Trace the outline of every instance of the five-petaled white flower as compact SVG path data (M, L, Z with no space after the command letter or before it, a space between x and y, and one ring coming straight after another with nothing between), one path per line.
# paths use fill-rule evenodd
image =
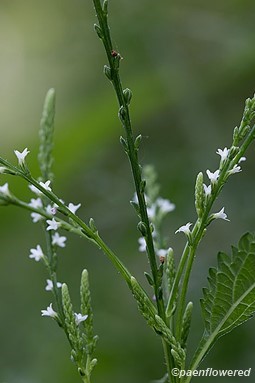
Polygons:
M10 193L8 183L6 183L2 186L0 186L0 193L6 196L10 196Z
M33 213L32 211L31 216L33 223L37 223L38 222L44 218L41 214L34 212Z
M218 149L216 152L216 154L219 154L221 158L222 163L226 158L227 158L229 153L229 149L226 148L226 147L222 150L223 149Z
M191 228L189 227L193 224L189 222L190 223L186 223L188 224L181 226L177 231L176 229L175 234L181 232L182 232L186 235L189 235L191 233L189 228Z
M215 183L219 177L220 173L220 170L219 169L217 170L216 171L212 173L210 170L206 170L207 175L209 179L212 182L210 183Z
M55 215L57 211L57 210L55 206L51 206L50 203L48 206L47 204L46 211L48 215Z
M233 165L235 166L230 170L229 171L229 172L227 173L232 174L238 173L242 171L241 167L237 165Z
M50 185L51 181L49 180L45 182L45 183L41 181L41 182L38 183L47 191L52 191L52 190L49 185Z
M29 258L33 259L38 262L39 261L44 257L44 255L40 246L41 245L37 245L36 249L30 249L30 253Z
M139 247L139 251L141 252L145 252L146 250L146 242L144 238L145 237L141 237L138 239Z
M57 318L58 315L57 314L53 309L52 307L52 303L51 302L50 306L47 307L47 310L41 310L41 315L44 316L48 316L53 318Z
M52 291L54 286L53 287L53 283L52 280L48 279L46 280L47 284L45 288L46 291ZM62 287L62 283L58 282L57 283L57 287L60 288Z
M203 184L204 190L206 196L210 196L211 195L211 191L212 191L211 185L207 186L208 185Z
M214 213L212 216L213 219L224 219L222 220L231 221L227 218L227 214L224 211L224 206L218 213Z
M56 232L52 237L52 245L56 245L62 248L64 248L66 246L65 241L68 239L64 236L60 236L58 232Z
M83 315L80 313L76 314L78 313L74 313L75 317L75 322L77 326L82 322L86 320L87 319L88 315Z
M32 198L29 204L29 206L30 206L36 209L39 208L43 208L43 204L41 199L40 198L34 199Z
M29 152L27 148L26 148L21 152L17 151L19 150L14 150L14 152L18 160L18 162L20 166L24 165L25 159L25 158Z
M51 230L58 230L58 229L61 225L62 224L54 219L56 218L51 219L53 220L48 220L46 221L49 226L48 226L46 230L48 231Z
M68 208L73 214L76 214L76 211L81 207L81 203L80 203L76 205L72 204L74 203L69 203Z

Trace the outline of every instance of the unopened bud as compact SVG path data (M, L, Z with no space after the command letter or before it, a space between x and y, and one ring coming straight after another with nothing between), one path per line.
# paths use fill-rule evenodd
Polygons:
M138 229L141 233L144 238L147 234L147 230L146 226L144 222L140 221L137 226Z
M94 24L94 28L97 34L100 39L103 39L103 35L102 30L97 24Z
M126 88L123 92L124 98L127 105L129 105L131 101L132 97L132 91L128 88Z
M109 80L112 81L112 75L111 68L106 65L104 67L104 73Z

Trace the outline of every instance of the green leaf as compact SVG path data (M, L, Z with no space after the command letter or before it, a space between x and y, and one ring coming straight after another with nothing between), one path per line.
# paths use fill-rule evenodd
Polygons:
M192 363L192 368L195 369L218 338L226 334L252 317L255 312L255 236L247 232L240 240L237 248L232 247L232 257L220 252L218 258L218 269L209 269L209 287L204 290L204 297L201 301L202 311L205 323L205 331Z

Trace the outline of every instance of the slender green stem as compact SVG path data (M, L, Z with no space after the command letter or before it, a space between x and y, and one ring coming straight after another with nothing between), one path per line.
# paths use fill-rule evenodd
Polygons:
M140 209L141 220L145 224L146 230L146 238L148 255L153 278L155 286L155 293L159 311L163 311L159 302L159 287L157 275L157 266L154 247L150 225L148 217L146 205L142 183L141 172L138 161L137 150L135 147L135 143L132 130L128 104L125 99L119 73L119 67L116 63L116 57L113 53L113 47L107 20L107 15L103 11L100 0L93 0L99 23L102 33L102 40L105 48L111 72L111 80L115 90L119 105L123 112L123 116L121 120L126 133L128 153L133 176Z
M150 224L148 216L144 192L144 184L142 180L138 157L138 151L135 145L135 141L133 136L128 103L125 98L119 74L119 65L120 55L116 52L113 51L113 46L108 25L107 12L103 11L100 0L93 0L100 28L99 35L104 45L110 68L111 81L115 90L119 106L119 115L124 129L126 133L127 147L127 153L129 158L138 200L141 220L145 228L146 235L144 235L147 246L147 252L153 279L154 283L154 289L158 312L164 321L166 320L163 296L160 292L160 282L158 276L158 269ZM165 343L164 348L166 363L173 365L173 360L171 355L169 346ZM171 379L171 375L169 375L169 380Z

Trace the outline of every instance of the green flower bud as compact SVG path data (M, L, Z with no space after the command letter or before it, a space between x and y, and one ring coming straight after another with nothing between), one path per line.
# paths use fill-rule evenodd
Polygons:
M129 105L131 101L132 97L132 91L128 88L126 88L123 92L124 98L127 105Z
M140 221L137 226L138 229L141 233L143 237L146 237L147 235L147 228L144 222Z
M125 125L127 116L127 112L126 108L122 105L119 110L118 117L119 115L119 118L123 125Z
M100 39L103 39L103 34L101 28L96 24L94 24L94 28L97 34Z
M111 68L106 65L104 65L104 73L109 80L112 81L112 73Z

